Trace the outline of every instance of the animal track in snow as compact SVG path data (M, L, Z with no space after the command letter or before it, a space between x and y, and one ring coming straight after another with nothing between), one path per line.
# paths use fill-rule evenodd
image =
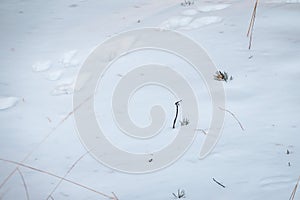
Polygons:
M64 95L73 94L74 90L74 78L72 77L68 77L58 82L58 83L55 87L51 92L51 95L55 96Z
M267 0L269 1L265 1L268 3L300 3L300 0Z
M214 4L216 5L211 5L201 6L197 7L198 10L202 12L206 12L215 11L222 10L230 6L230 4Z
M213 5L209 5L201 6L197 7L197 11L196 9L187 9L183 11L182 11L181 15L172 17L162 23L161 27L167 29L179 29L188 30L195 29L212 24L218 23L222 21L224 19L218 16L212 16L196 17L199 11L202 12L207 12L221 10L226 8L230 6L230 4L215 4Z
M197 14L199 12L197 10L193 9L186 9L188 10L184 10L181 14L187 16L193 16Z
M222 20L222 18L217 16L206 16L208 17L204 17L198 18L192 21L188 26L184 27L181 28L183 29L189 30L191 29L195 29L208 25L221 22Z
M57 71L53 71L48 74L47 77L48 80L53 81L59 80L63 73L63 71L61 70L55 70Z
M284 175L280 176L273 176L261 179L260 181L260 185L265 189L270 189L274 190L285 187L289 187L290 185L291 184L295 182L295 180L287 176L283 176Z
M38 72L47 71L50 67L51 69L52 64L53 63L49 60L45 61L41 61L37 62L36 63L32 65L32 68L34 72Z
M174 17L173 17L169 19L162 24L162 27L168 29L178 29L189 25L193 19L193 17L185 16L176 16Z
M0 110L4 110L10 108L14 106L18 103L19 99L20 98L14 97L6 97L0 96Z
M177 17L173 17L166 21L162 24L162 27L168 29L179 29L188 30L195 29L212 24L221 22L222 20L222 18L218 16L210 16L195 18L188 16L175 16Z
M76 67L78 66L80 62L77 56L78 51L76 50L72 50L63 54L62 58L56 63L55 69L52 70L46 74L46 79L50 81L56 81L60 80L63 74L67 74L69 77L65 77L64 79L57 84L51 92L51 95L55 96L73 94L75 88L74 76L73 76L75 71L72 69L66 69L69 67ZM39 72L45 71L52 67L52 62L50 61L46 61L42 62L39 62L35 63L32 67L34 71ZM77 86L76 91L81 89L89 79L89 75L85 75L87 76L81 76L81 80L77 80Z
M69 94L73 94L74 90L74 84L72 83L68 83L70 84L63 84L57 85L54 89L53 91L52 89L51 95L56 96Z
M80 60L76 59L76 56L78 52L77 50L72 50L70 51L65 53L62 58L61 60L61 64L62 63L64 67L77 67L79 65L79 61Z

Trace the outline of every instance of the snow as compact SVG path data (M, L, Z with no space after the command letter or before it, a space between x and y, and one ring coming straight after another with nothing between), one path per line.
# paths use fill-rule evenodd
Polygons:
M206 12L215 11L222 10L230 6L230 4L215 4L217 5L213 5L201 6L197 8L197 9L202 12Z
M169 19L165 22L162 24L162 28L169 29L182 29L186 30L197 29L204 26L220 22L222 21L222 18L218 16L213 16L201 17L195 18L197 17L180 16L176 16Z
M63 73L63 71L61 70L58 70L50 72L47 76L47 79L51 81L55 81L60 79Z
M14 106L18 103L19 99L20 98L14 97L0 97L0 110L2 110L10 108Z
M255 1L226 0L218 1L196 1L192 6L181 6L178 0L156 1L152 0L128 1L124 0L108 1L87 0L47 1L18 1L3 0L0 4L1 41L0 58L0 185L15 168L15 164L3 160L16 161L54 174L109 195L114 192L120 200L174 199L173 193L177 193L177 189L185 189L186 199L208 199L253 200L270 199L275 200L288 199L300 174L300 137L299 133L300 121L300 95L299 91L300 63L299 59L300 47L299 32L300 0L260 0L258 5L251 50L247 50L249 39L246 34ZM205 136L200 130L194 142L185 154L173 164L156 172L144 174L133 174L120 172L104 165L88 154L77 133L72 104L72 94L85 88L94 74L84 74L79 81L78 88L74 84L80 67L95 48L105 40L121 32L144 27L157 27L175 30L191 38L202 46L219 69L233 76L233 80L223 84L226 92L226 108L234 113L244 126L245 132L230 114L226 113L222 136L213 151L204 159L199 160L199 153ZM123 56L109 67L103 76L95 92L94 106L97 119L110 141L115 145L130 152L149 153L150 157L155 159L151 152L161 149L173 141L179 129L180 121L175 130L171 129L177 97L157 86L145 87L134 94L128 104L131 120L142 127L148 125L151 121L150 111L153 105L159 104L164 108L166 120L162 133L148 140L137 141L123 134L115 124L110 105L113 94L112 88L132 69L143 64L158 63L170 66L185 78L195 91L199 104L199 129L207 130L211 117L211 101L204 82L187 62L167 52L148 50L135 52ZM51 194L60 179L25 167L19 166L26 183L30 199L47 199L49 194L55 199L108 199L104 196L65 180ZM20 174L16 171L0 189L0 200L26 199L26 194ZM66 176L68 171L83 154L84 156ZM225 185L225 189L214 182L213 178ZM134 42L129 37L124 46ZM296 191L295 199L299 199L300 191Z
M197 14L199 12L197 10L193 9L187 9L183 11L182 12L181 14L183 15L192 16Z
M55 87L53 91L50 93L55 96L60 95L68 94L72 94L74 89L73 89L74 87L72 83L68 83L70 84L61 84Z
M218 16L209 16L207 17L203 17L194 19L189 25L183 28L184 29L196 29L206 25L208 25L221 22L222 20L222 18Z
M40 61L32 65L32 67L33 71L38 72L46 71L50 68L51 68L52 63L50 63L52 62L48 60L46 61Z
M62 63L64 67L77 67L79 63L78 59L77 61L76 58L76 54L79 52L76 50L71 50L71 51L64 53L63 57L61 61L61 63Z

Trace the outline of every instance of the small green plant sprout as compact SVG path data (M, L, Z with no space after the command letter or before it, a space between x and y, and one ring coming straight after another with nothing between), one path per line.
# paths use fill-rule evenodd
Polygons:
M194 0L190 1L191 0L183 0L185 1L180 4L183 6L190 6L194 4Z
M229 79L227 72L223 71L225 72L217 71L214 76L214 79L219 81L223 81L227 82L229 80L233 80L233 78L231 75Z
M187 126L189 123L189 119L187 118L183 118L182 122L181 120L180 122L181 126Z
M172 193L175 198L177 199L186 198L185 193L185 191L180 189L178 189L177 194L173 193Z

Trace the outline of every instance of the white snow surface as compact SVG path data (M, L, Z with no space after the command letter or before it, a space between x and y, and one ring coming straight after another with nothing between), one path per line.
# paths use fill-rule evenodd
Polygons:
M14 97L0 97L0 110L2 110L10 108L14 106L18 103L19 99L20 98Z
M222 10L230 6L230 4L216 4L214 5L209 5L203 6L199 6L197 9L202 12L206 12L215 11Z
M51 68L52 63L50 63L52 62L48 60L46 61L39 61L32 65L32 67L33 71L38 72L46 71L50 68Z
M300 91L300 37L300 5L298 0L263 0L259 1L253 35L252 48L248 50L249 39L246 35L255 1L224 0L218 1L196 1L192 6L181 6L178 0L155 1L151 0L126 0L104 1L90 0L43 1L1 0L0 5L0 97L0 200L27 199L23 179L30 199L46 199L50 196L56 200L108 199L107 197L78 185L79 184L111 196L113 191L120 200L161 200L174 199L173 193L180 189L185 190L187 200L260 200L265 199L280 200L289 198L300 174ZM226 95L226 109L232 111L246 129L242 131L236 120L227 112L226 116L222 136L211 154L201 161L198 157L202 143L200 138L205 137L201 132L189 149L178 161L166 168L153 173L143 174L135 174L123 173L104 166L88 154L73 165L87 151L78 137L72 111L72 93L83 88L90 76L86 73L78 88L74 88L74 81L81 65L93 49L106 39L121 32L141 27L160 27L174 29L198 42L206 51L218 68L233 76L233 80L224 84ZM144 51L119 59L103 77L104 84L97 89L95 100L95 111L104 129L114 133L108 137L115 144L129 151L151 152L167 144L174 138L175 134L170 127L173 119L175 97L155 87L147 88L136 95L129 104L132 120L142 126L149 124L149 117L145 116L154 101L161 101L167 113L167 128L160 136L148 142L139 143L119 134L110 114L111 110L105 103L110 102L111 89L130 68L149 62L168 64L185 76L198 95L200 111L200 129L207 129L210 121L210 97L201 78L194 74L191 67L179 58L168 54L149 51ZM16 164L8 161L15 161L65 178L74 182L63 181L56 189L59 178L22 166L15 172ZM225 185L225 189L214 182L213 178ZM296 191L295 200L300 198L300 191Z

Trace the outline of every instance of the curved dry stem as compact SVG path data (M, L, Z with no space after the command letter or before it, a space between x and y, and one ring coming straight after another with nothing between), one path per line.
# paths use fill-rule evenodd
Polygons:
M71 180L58 175L54 174L50 172L33 167L22 163L6 159L4 159L0 158L0 162L1 161L9 163L16 165L20 167L22 167L38 172L54 177L62 180L72 184L88 190L98 194L105 197L109 199L115 199L115 197L114 196L110 196L104 193L98 191L94 189L84 185Z
M26 199L29 200L30 199L29 196L28 188L23 175L19 168L17 168L17 170L20 176L23 183L26 194Z
M89 153L89 151L86 152L77 159L68 170L63 177L64 178L66 178L71 171L77 164L81 159ZM60 179L59 181L48 196L47 199L51 199L51 198L53 194L60 185L62 183L63 179Z

